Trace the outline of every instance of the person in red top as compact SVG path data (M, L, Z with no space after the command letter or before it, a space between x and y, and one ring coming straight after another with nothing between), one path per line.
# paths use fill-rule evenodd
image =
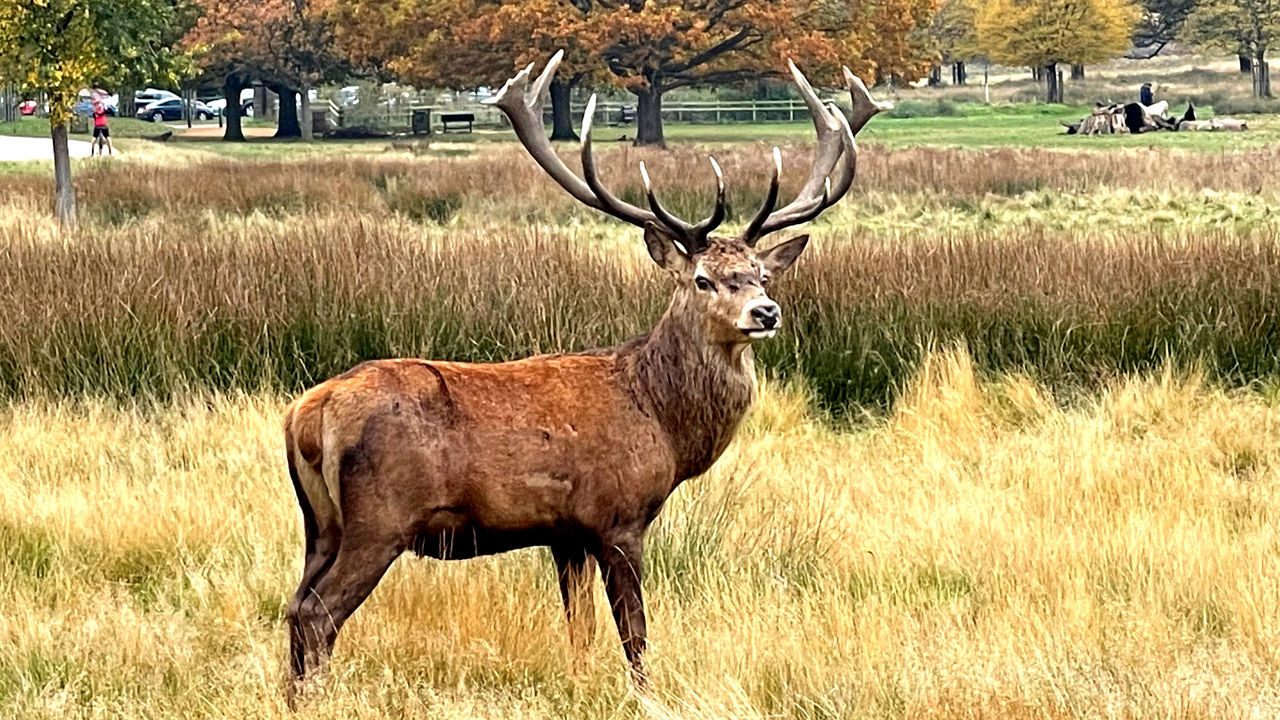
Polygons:
M114 154L110 136L105 105L99 100L93 101L93 142L91 146L91 156L95 153L102 155L102 148L105 144L108 154Z

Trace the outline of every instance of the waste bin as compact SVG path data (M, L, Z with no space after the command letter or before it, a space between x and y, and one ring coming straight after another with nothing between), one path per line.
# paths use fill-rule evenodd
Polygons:
M430 134L431 130L431 110L427 108L411 109L411 130L413 134Z

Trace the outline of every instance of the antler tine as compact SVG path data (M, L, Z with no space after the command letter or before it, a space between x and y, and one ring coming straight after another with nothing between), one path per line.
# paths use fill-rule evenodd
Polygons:
M749 246L754 246L761 236L760 230L776 206L779 191L782 162L780 149L776 146L772 148L773 162L773 169L769 189L764 203L747 227L740 236Z
M726 190L722 169L713 156L709 156L708 159L713 169L717 183L717 192L716 203L711 215L696 225L693 230L704 246L710 233L718 227L725 220L727 203Z
M821 190L826 179L835 167L842 149L838 122L818 96L807 79L795 64L789 60L788 65L798 89L813 119L817 140L811 171L796 200L777 212L782 213L808 206Z
M585 182L600 202L599 209L625 221L634 222L631 217L642 218L641 226L646 222L659 222L659 218L652 213L620 200L604 187L597 175L592 146L591 134L594 121L597 96L593 93L589 99L583 116L581 132L581 159Z
M678 238L684 241L689 252L696 252L704 247L705 238L699 238L693 226L672 214L661 206L657 198L644 162L640 161L639 168L642 180L652 212L664 226L675 232Z
M752 245L765 235L776 230L796 223L794 218L806 216L817 206L822 204L822 192L830 175L845 149L841 135L841 125L829 108L820 100L808 80L794 63L789 60L788 65L801 96L811 114L817 138L812 167L809 175L796 198L785 206L769 213L750 234L744 232L741 239Z
M804 223L813 220L825 210L840 200L851 188L857 173L858 153L855 140L849 124L837 107L831 104L830 109L841 128L842 154L843 161L838 178L833 185L830 177L824 179L823 193L808 206L787 215L773 214L764 222L758 232L757 238L787 227Z
M815 154L814 174L820 170L824 173L818 180L823 190L821 196L809 188L816 178L813 173L795 201L780 210L771 213L757 226L754 222L743 235L743 240L753 245L759 238L783 228L812 220L824 210L840 200L849 190L856 177L858 155L855 135L876 113L893 108L891 103L876 102L871 97L864 83L846 67L844 71L846 86L850 92L853 104L852 119L847 119L835 105L823 106L818 101L817 110L810 100L816 100L816 95L793 64L792 69L802 93L815 116L815 125L819 135L819 147ZM823 147L823 141L829 138L835 140L839 146L834 152ZM839 176L833 184L830 176L841 157L843 162ZM824 127L824 123L816 119L819 113L835 127ZM829 165L822 160L824 149L830 161Z
M849 123L851 133L855 136L872 117L880 112L893 110L894 106L893 102L877 102L870 95L869 91L864 82L847 67L842 67L846 86L851 95L852 107Z
M563 49L554 54L541 74L531 83L532 63L507 81L497 94L484 102L494 105L506 115L522 145L539 166L578 201L627 222L641 227L657 219L653 213L620 200L603 189L594 176L594 163L589 171L584 168L584 174L591 175L586 182L573 173L558 156L544 130L542 119L542 101L543 93L552 80L564 54ZM584 120L584 160L590 161L590 122L594 107L593 101Z
M486 100L486 104L493 104L507 116L519 140L533 158L550 176L576 199L592 207L599 207L598 201L588 186L568 169L555 153L543 129L541 117L541 95L532 93L535 88L540 89L553 75L563 56L563 51L558 51L550 60L536 83L530 87L530 76L534 67L532 63L508 80L495 96Z

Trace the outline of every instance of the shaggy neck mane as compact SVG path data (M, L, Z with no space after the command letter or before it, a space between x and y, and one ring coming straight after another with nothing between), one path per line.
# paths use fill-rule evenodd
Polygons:
M637 400L645 411L655 416L665 429L676 460L678 481L701 474L718 458L732 438L754 399L755 389L753 354L748 343L728 345L708 341L697 311L690 307L685 293L677 293L662 319L651 332L618 349L618 353Z

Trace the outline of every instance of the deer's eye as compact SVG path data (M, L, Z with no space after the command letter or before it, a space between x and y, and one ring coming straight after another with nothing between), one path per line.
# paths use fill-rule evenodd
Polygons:
M714 290L714 284L707 278L703 276L697 276L695 279L695 283L698 289L704 291L710 291Z

